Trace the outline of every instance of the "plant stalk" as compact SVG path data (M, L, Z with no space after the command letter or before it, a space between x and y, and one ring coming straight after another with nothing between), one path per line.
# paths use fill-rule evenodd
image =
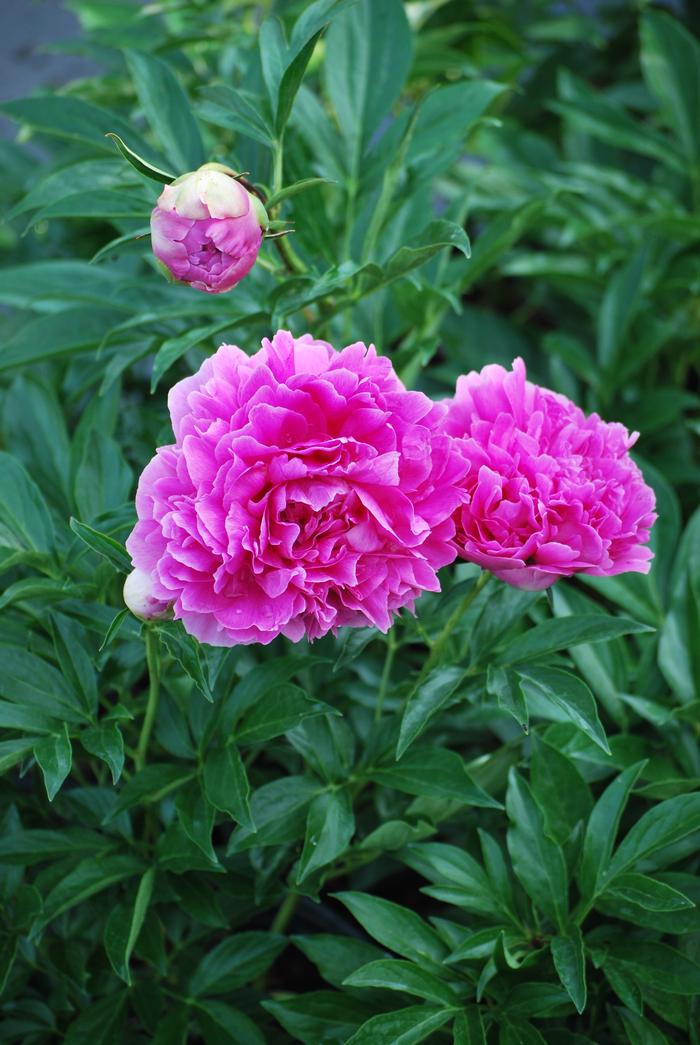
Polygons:
M145 765L149 743L156 716L160 689L160 669L159 642L156 632L151 628L147 626L145 639L146 645L146 656L149 679L149 688L147 704L139 738L134 761L136 771L140 771Z

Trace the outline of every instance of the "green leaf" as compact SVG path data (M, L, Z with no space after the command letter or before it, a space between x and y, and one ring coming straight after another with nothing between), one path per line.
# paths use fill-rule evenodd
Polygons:
M464 267L461 282L461 288L463 292L474 284L500 260L534 223L541 214L546 204L546 199L535 198L500 215L489 223L487 227L475 241L471 255L470 265Z
M57 580L39 577L28 577L8 586L0 596L0 610L17 603L37 601L45 605L70 599L79 598L89 590L87 586L72 585L66 580Z
M132 568L131 561L123 546L111 537L76 519L70 518L70 529L90 548L111 563L116 570L123 573L130 573Z
M43 913L35 923L31 934L33 938L39 935L48 924L57 916L115 884L143 871L142 861L129 854L108 854L100 856L86 858L64 877L58 883L45 898Z
M589 788L572 760L534 733L530 771L531 785L534 796L544 815L547 834L560 845L565 845L579 825L587 823L592 807L592 800Z
M408 844L398 855L402 862L437 885L439 889L431 889L427 894L434 896L439 892L449 902L477 913L502 913L501 904L480 864L467 852L452 845L433 842ZM452 899L447 899L448 893Z
M626 1009L618 1009L617 1011L623 1023L630 1045L669 1045L669 1040L656 1025L640 1014Z
M28 366L37 362L77 354L98 344L107 330L122 317L122 313L114 308L104 307L77 307L65 309L56 314L44 315L34 318L23 324L5 344L0 359L0 371L19 366Z
M597 802L589 819L584 839L580 871L578 879L583 898L590 899L598 892L612 853L621 817L632 789L646 762L639 762L624 770L605 790Z
M551 101L547 106L553 111L562 115L573 130L580 131L617 149L626 149L644 156L649 156L676 172L683 172L683 161L673 143L663 135L656 132L646 123L642 123L629 116L619 104L599 91L593 89L569 71L561 69L559 77L561 101Z
M110 1045L122 1039L125 1009L127 997L125 992L121 991L104 997L85 1008L69 1026L63 1040L66 1045Z
M340 987L345 979L363 965L383 957L384 952L371 943L345 935L336 935L325 933L315 933L307 936L293 936L292 941L317 968L322 978L336 987Z
M373 987L407 992L440 1005L453 1005L457 1003L457 997L450 987L436 976L407 961L390 959L380 959L364 965L345 979L344 986L365 987Z
M127 161L141 174L153 180L162 184L169 184L175 180L175 175L169 174L150 164L129 147L115 132L108 132L105 136L111 139L115 144L118 150Z
M465 139L478 120L484 115L491 104L508 89L507 85L483 79L466 80L437 87L425 97L418 113L414 132L409 146L407 161L420 174L424 165L432 176L450 164L463 148Z
M124 764L124 744L122 734L116 723L105 723L83 730L80 734L80 741L85 750L103 760L109 767L113 784L117 783L121 775Z
M507 836L508 848L516 875L533 902L560 928L566 924L568 905L568 879L566 865L561 849L545 835L543 814L536 803L526 782L515 770L511 768L506 801L506 810L511 823Z
M486 1045L486 1039L480 1010L477 1005L470 1005L457 1015L454 1022L453 1045Z
M129 911L122 905L115 907L106 922L104 932L104 944L109 961L118 976L130 986L132 982L129 966L130 959L144 922L152 894L155 876L155 868L149 868L142 876L135 894L133 908Z
M307 67L321 33L319 29L304 45L289 63L285 69L280 82L279 89L275 125L276 135L281 136L289 118L296 97L302 82Z
M151 392L155 392L162 377L184 354L197 345L234 325L243 316L233 314L224 319L207 325L189 329L184 333L168 339L162 343L155 357L151 374Z
M103 189L88 193L73 193L36 211L27 225L25 233L41 222L53 219L86 218L108 221L113 223L127 219L143 219L148 217L154 201L144 198L140 193Z
M426 1005L406 1007L397 1011L374 1016L365 1023L346 1041L345 1045L413 1045L424 1040L448 1021L454 1014L454 1009L441 1009Z
M214 699L209 680L207 665L200 645L192 636L185 632L180 622L159 623L157 630L159 638L170 654L174 657L208 702L212 703Z
M314 187L324 184L334 184L330 179L321 177L310 177L291 184L283 188L273 195L268 198L265 205L268 212L274 207L291 198Z
M612 885L606 890L606 894L640 906L646 910L666 912L680 910L695 907L694 902L682 893L665 883L645 875L636 873L627 873L617 877Z
M401 247L383 264L381 274L376 277L370 275L368 289L373 290L405 275L414 269L424 264L443 248L456 248L468 259L471 255L470 242L463 228L455 223L444 219L439 219L432 222L417 236Z
M235 722L245 711L254 706L278 686L288 681L298 673L311 665L311 658L297 655L295 656L281 656L254 666L237 682L233 690L230 703L231 711L234 716L234 721L230 723L231 730Z
M430 967L441 963L447 953L447 949L435 931L414 912L383 898L360 892L342 892L335 895L360 923L369 935L388 948L424 967Z
M0 674L0 695L32 712L39 711L55 719L64 720L72 724L85 722L87 715L76 692L62 674L44 660L25 650L13 646L2 649L2 670Z
M560 980L573 1002L578 1012L582 1013L586 1006L586 999L587 995L584 950L580 929L574 925L569 925L564 934L552 937L550 941L550 947L555 967Z
M47 737L34 746L34 755L41 769L49 802L52 802L70 772L72 764L72 749L67 727L64 727L64 732Z
M3 426L8 450L20 461L47 496L65 513L68 506L70 450L66 421L56 392L47 384L20 375L12 383L5 400L3 412Z
M625 634L649 633L655 629L622 617L613 617L600 614L561 617L543 621L512 640L496 660L496 664L514 664L528 660L532 660L581 643L605 642Z
M53 549L55 537L53 525L42 494L22 465L10 454L0 451L0 547L23 553L49 554Z
M207 752L204 762L203 771L204 788L208 800L216 809L226 813L243 826L255 832L255 825L252 818L249 801L250 787L244 764L236 747L230 744L225 747L216 748Z
M228 993L254 980L268 969L287 944L287 940L276 933L251 931L234 933L219 944L203 957L194 972L189 984L189 993L195 997Z
M94 666L94 660L91 650L87 647L84 633L74 621L61 614L52 614L50 618L55 652L64 679L76 695L87 716L93 719L98 709L99 699L97 675Z
M196 779L188 782L178 789L176 796L175 803L179 821L186 834L191 840L214 865L219 863L212 844L212 834L215 812L214 807L208 800L200 780Z
M118 133L121 138L130 140L141 153L147 156L153 152L135 133L130 123L114 114L80 98L54 94L1 103L0 110L13 119L48 135L80 142L113 155L112 146L104 139L109 130Z
M309 699L303 690L291 684L286 684L269 693L248 711L237 724L235 731L236 742L244 745L260 743L280 735L297 726L306 718L334 711L328 705Z
M74 500L81 518L93 521L103 514L120 507L129 500L133 478L131 469L124 458L118 443L109 436L98 430L93 432L77 470L74 486Z
M21 829L0 838L0 864L31 866L46 860L53 861L65 856L80 856L88 854L94 855L113 845L113 839L95 832L81 828L63 827L59 830L43 829Z
M697 996L700 979L700 966L678 950L662 943L641 939L618 936L614 939L606 942L606 954L622 965L631 975L643 985L653 989L681 996Z
M326 88L337 115L340 126L347 143L349 171L356 177L359 170L359 161L371 137L400 94L409 71L412 54L412 36L401 0L387 0L379 5L369 0L360 0L334 20L327 34L324 69Z
M121 812L138 805L158 802L168 794L195 777L196 773L191 765L170 763L151 763L132 776L122 789L117 802L108 819L115 817Z
M199 1000L196 1005L198 1021L207 1045L265 1045L265 1038L252 1020L242 1012L219 1000Z
M457 666L440 666L433 669L426 678L410 696L402 719L397 747L397 759L401 758L410 746L422 733L435 715L453 695L465 678L465 671Z
M177 78L168 64L155 56L141 51L129 50L124 54L140 100L149 123L175 168L181 173L198 168L205 162L205 153L199 129L190 108L189 101Z
M264 785L254 792L251 801L251 816L256 828L255 832L244 826L235 831L229 842L227 856L255 846L280 845L294 841L303 835L307 808L315 796L321 792L322 788L319 782L303 776L287 776Z
M356 1028L359 1021L367 1018L376 1010L358 997L343 994L338 991L311 991L298 996L276 1001L262 1001L262 1007L273 1016L292 1037L306 1043L337 1042L346 1041Z
M675 133L690 164L697 164L700 157L700 129L697 124L700 111L700 45L678 19L660 11L647 10L641 18L641 66L648 88L660 103L669 124Z
M299 885L313 872L327 865L345 852L355 831L355 821L352 808L352 804L348 791L344 789L337 789L321 793L313 799L308 811L305 840L296 875L296 880Z
M375 768L367 775L375 782L412 795L454 799L466 804L488 808L502 808L501 804L491 797L472 780L461 757L454 752L445 749L431 748L420 748L403 755L399 762L392 766Z
M500 707L511 715L527 734L529 726L529 716L527 706L518 674L513 670L489 665L487 672L487 692L496 697Z
M518 675L524 680L526 696L531 694L533 687L540 698L552 703L559 710L607 754L610 754L610 748L602 725L599 718L595 700L588 686L576 676L556 668L535 665L531 667L518 667Z
M657 804L638 819L618 847L603 877L604 882L608 883L642 860L648 861L660 850L671 845L700 830L700 793L680 795Z
M649 255L649 245L645 244L632 255L620 269L609 279L598 314L597 349L598 360L601 366L612 373L619 364L619 358L631 323L642 304L641 296Z

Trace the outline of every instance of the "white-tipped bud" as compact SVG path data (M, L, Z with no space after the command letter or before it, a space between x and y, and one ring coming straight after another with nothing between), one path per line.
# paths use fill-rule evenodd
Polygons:
M123 590L123 598L128 609L136 616L144 620L152 620L161 619L169 615L169 605L156 598L152 592L152 580L150 574L143 570L135 569L127 576Z

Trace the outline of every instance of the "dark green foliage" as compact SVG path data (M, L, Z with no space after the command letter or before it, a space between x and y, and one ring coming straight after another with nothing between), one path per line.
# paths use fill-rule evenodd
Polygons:
M53 93L2 105L23 133L0 149L7 220L3 228L0 466L0 1039L18 1043L368 1043L454 1042L458 1045L698 1045L700 1038L700 544L697 369L700 334L700 18L690 2L685 23L659 6L585 4L291 0L142 5L79 0L84 49L105 72ZM465 370L523 354L533 378L640 432L638 458L659 499L651 574L560 582L548 596L516 591L463 564L442 572L443 594L426 597L385 636L363 629L308 644L222 649L199 646L173 621L143 626L122 608L135 478L169 433L165 387L191 371L224 339L251 350L280 323L335 342L375 341L407 383L443 397ZM208 159L228 163L266 191L273 220L294 225L292 237L266 245L251 275L229 295L209 296L163 281L144 236L159 184Z

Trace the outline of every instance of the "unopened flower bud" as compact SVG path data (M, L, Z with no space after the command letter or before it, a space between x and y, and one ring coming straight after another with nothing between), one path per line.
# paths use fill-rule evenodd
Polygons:
M208 293L219 293L231 289L249 272L255 262L268 221L266 212L261 202L236 179L235 172L220 164L211 163L180 177L164 188L151 215L152 248L156 257L176 279Z
M152 620L161 619L169 615L169 605L156 598L152 592L152 580L149 572L136 568L128 575L124 584L123 593L124 602L130 611L136 616L144 620Z

